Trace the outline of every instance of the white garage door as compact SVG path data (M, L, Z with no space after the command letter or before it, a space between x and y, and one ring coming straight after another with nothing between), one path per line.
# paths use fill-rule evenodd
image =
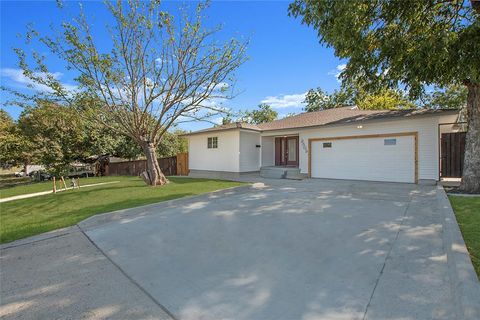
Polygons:
M311 177L320 178L381 181L402 182L407 182L411 183L415 182L415 143L414 136L391 136L379 138L364 138L312 141L311 146Z

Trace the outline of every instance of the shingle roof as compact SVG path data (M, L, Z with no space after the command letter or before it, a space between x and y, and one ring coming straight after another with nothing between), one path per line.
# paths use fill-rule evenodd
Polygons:
M415 109L393 110L361 110L354 107L341 107L337 108L313 112L304 113L267 123L257 125L244 123L232 123L190 133L191 134L237 129L243 129L263 132L264 131L281 130L312 127L327 125L344 124L361 122L375 120L379 120L401 118L407 118L425 115L432 115L448 113L455 114L459 110L451 109Z

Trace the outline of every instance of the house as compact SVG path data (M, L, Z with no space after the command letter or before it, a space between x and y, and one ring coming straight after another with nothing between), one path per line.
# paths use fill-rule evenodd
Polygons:
M300 178L304 177L338 179L382 181L413 183L434 183L440 179L440 134L458 131L461 126L457 123L458 110L433 110L429 109L395 110L360 110L355 107L343 107L316 112L305 113L268 123L256 125L241 123L232 123L190 133L185 135L188 139L190 176L199 177L232 178L251 172L260 172L263 177ZM449 154L452 159L463 155Z

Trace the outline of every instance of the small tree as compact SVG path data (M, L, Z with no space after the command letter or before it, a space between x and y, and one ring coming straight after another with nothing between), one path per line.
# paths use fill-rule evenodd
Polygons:
M373 88L386 86L393 88L405 85L413 99L420 97L426 85L446 86L456 82L464 83L468 91L467 104L468 123L463 174L461 188L466 191L480 194L480 0L443 1L439 0L420 1L416 0L392 1L306 0L295 0L289 7L290 14L301 17L302 22L316 29L321 42L334 48L336 56L349 61L341 76L343 80L348 81L359 79Z
M125 2L119 0L114 3L108 1L106 5L115 23L108 27L111 37L111 43L98 43L92 33L90 23L82 10L79 17L71 21L67 21L56 27L61 32L55 36L43 36L31 28L27 35L29 41L37 39L51 52L67 63L67 67L78 72L77 82L79 89L76 93L69 92L48 69L42 56L34 51L32 56L35 62L33 68L28 62L24 51L16 49L24 75L36 83L48 87L48 91L41 93L72 105L79 94L101 102L94 118L106 126L132 138L142 149L147 159L147 170L144 175L146 182L152 186L166 184L167 180L161 171L157 159L157 147L167 132L175 123L205 119L224 110L215 103L216 99L226 99L232 96L233 73L245 60L246 44L233 39L222 43L213 38L220 28L206 29L202 26L203 14L206 4L199 3L193 15L189 15L187 10L177 19L167 12L163 11L160 1L145 2L136 0Z

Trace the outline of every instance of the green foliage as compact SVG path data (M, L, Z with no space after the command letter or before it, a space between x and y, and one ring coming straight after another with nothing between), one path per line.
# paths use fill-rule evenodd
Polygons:
M30 142L32 149L36 152L38 163L46 166L48 170L57 175L65 174L68 170L70 163L87 157L89 140L88 132L84 130L82 122L74 109L57 105L49 102L41 101L37 107L27 109L21 113L18 122L18 127L22 133L24 139Z
M222 125L224 125L229 124L233 122L231 115L227 115L223 117L222 118Z
M404 83L412 96L420 97L425 84L435 84L445 86L457 81L463 81L480 84L480 27L479 12L473 9L470 1L463 0L451 1L432 0L428 1L409 0L397 1L303 0L295 0L289 7L289 13L296 17L301 17L302 22L317 30L320 42L335 49L335 55L348 61L347 67L341 76L343 80L351 81L361 78L364 83L373 88L380 89L386 85L393 89Z
M245 122L253 124L258 124L271 122L277 119L278 115L278 112L272 109L270 105L262 103L258 105L258 109L250 111L246 111L241 119L242 122Z
M316 89L310 89L307 93L304 101L306 105L304 109L307 112L319 111L333 108L346 106L354 104L354 96L353 92L349 89L342 88L339 90L335 90L331 95L319 87Z
M179 136L183 134L187 132L182 130L177 130L172 133L166 132L157 148L157 152L159 157L168 157L177 155L179 153L183 153L188 152L188 142L186 138Z
M437 109L441 108L456 109L460 109L465 107L467 102L467 89L465 86L458 84L453 84L448 86L442 90L436 90L431 93L426 95L425 100L425 105L430 108Z
M385 88L373 93L368 93L359 87L351 86L346 87L342 86L340 90L336 90L331 94L329 94L321 88L312 89L307 92L305 100L306 104L304 109L306 112L310 112L323 110L352 105L356 105L359 109L368 110L390 110L401 109L416 108L415 104L406 97L402 91Z
M411 101L401 92L397 90L388 89L384 89L374 94L359 95L356 100L356 104L359 109L366 110L388 110L409 109L413 109L417 106Z
M11 118L6 111L0 109L0 164L5 165L24 165L36 160L37 158L37 151L32 143L25 137L23 132Z

